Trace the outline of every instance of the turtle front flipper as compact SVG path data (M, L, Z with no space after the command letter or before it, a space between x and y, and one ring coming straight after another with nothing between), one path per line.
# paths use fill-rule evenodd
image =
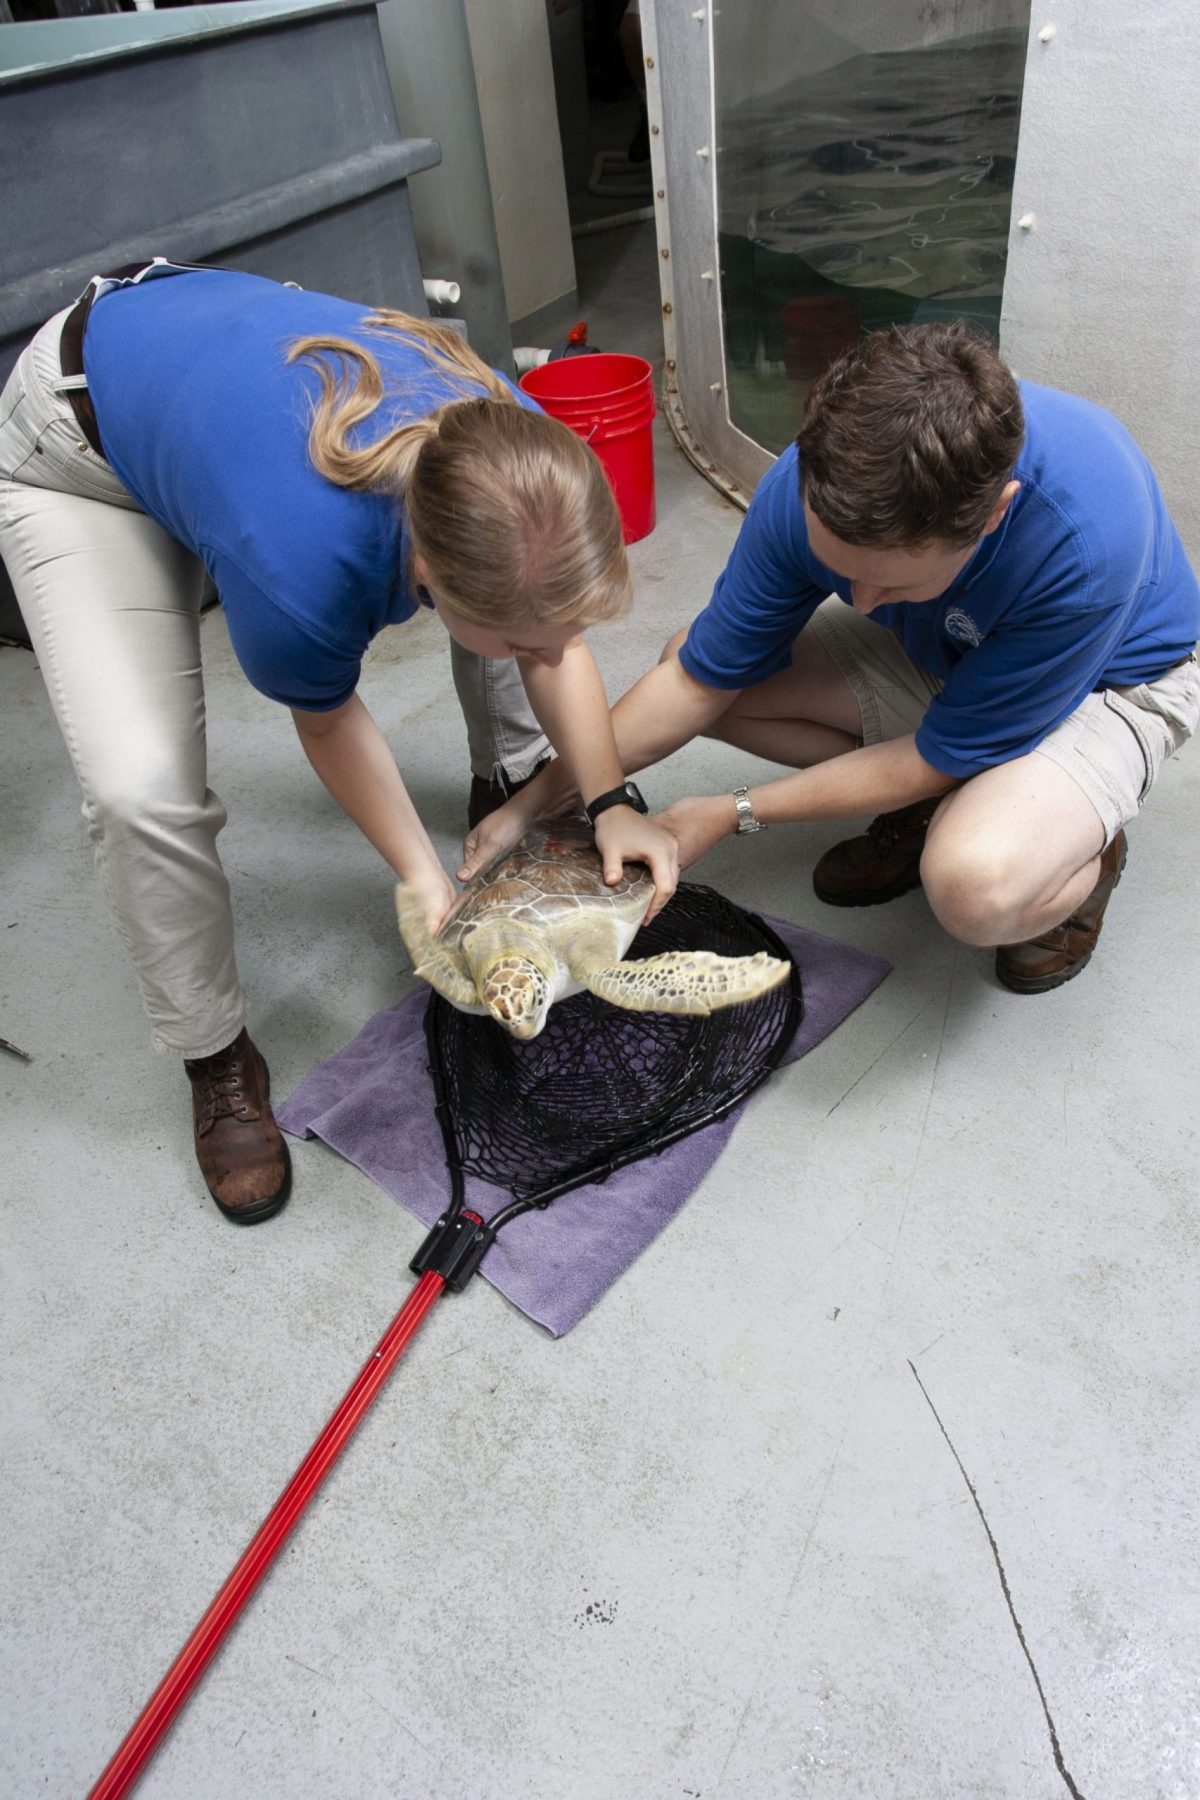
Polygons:
M434 938L428 930L419 898L405 883L398 883L395 892L396 911L401 936L413 963L414 972L456 1007L481 1010L479 993L463 959Z
M614 1005L634 1011L703 1016L728 1006L757 998L787 978L790 965L763 952L744 957L724 957L708 951L672 951L638 961L624 961L579 975L590 992Z

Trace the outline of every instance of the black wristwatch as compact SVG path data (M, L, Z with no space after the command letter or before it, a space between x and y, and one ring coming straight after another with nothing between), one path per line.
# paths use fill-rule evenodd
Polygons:
M619 786L601 794L585 806L585 811L590 823L594 826L598 817L609 808L620 805L629 805L642 815L648 814L649 808L637 786L631 781L627 781Z

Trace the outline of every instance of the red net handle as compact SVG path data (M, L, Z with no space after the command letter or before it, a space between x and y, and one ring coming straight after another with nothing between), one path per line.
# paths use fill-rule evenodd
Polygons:
M118 1800L132 1789L153 1753L300 1518L301 1514L361 1421L405 1348L444 1289L444 1278L433 1270L422 1275L238 1562L88 1796L90 1800Z

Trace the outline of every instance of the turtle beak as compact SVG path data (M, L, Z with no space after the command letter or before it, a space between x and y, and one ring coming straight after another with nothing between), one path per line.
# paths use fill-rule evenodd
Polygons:
M498 1008L491 1008L492 1016L514 1037L521 1041L529 1041L539 1035L544 1026L545 1020L544 1016L518 1019L510 1019L502 1016Z

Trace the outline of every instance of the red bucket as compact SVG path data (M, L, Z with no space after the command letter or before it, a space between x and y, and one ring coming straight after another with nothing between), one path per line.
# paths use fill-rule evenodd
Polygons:
M618 505L625 543L634 543L652 531L656 518L652 426L656 410L651 366L645 359L631 355L604 353L563 358L545 363L522 374L519 386L551 416L559 420L591 445L604 468Z

